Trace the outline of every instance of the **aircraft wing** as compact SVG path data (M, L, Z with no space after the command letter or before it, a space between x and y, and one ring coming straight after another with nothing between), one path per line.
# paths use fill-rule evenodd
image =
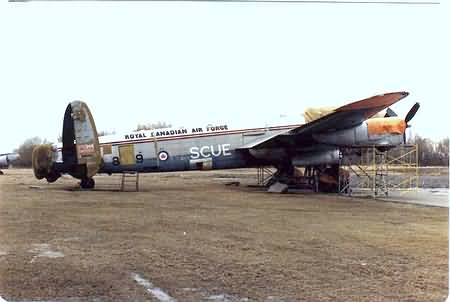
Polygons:
M338 108L331 113L311 122L279 134L257 141L252 142L243 146L238 149L258 149L275 147L298 146L307 146L316 142L313 139L313 134L328 133L354 127L360 124L377 113L409 95L407 92L394 92L375 96L348 104Z
M270 141L278 136L287 134L292 130L290 129L287 130L281 133L277 133L269 136L265 136L256 140L252 141L251 142L239 147L238 149L250 149L260 145L266 142Z

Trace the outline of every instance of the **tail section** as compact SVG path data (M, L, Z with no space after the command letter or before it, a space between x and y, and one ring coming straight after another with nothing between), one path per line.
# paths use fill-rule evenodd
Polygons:
M74 177L82 180L91 179L98 171L102 165L102 161L97 131L93 117L88 107L84 102L78 101L74 101L67 106L64 117L62 141L62 163L55 161L57 152L48 145L37 146L33 152L33 168L35 176L39 179L45 178L50 182L56 181L62 173L68 173Z

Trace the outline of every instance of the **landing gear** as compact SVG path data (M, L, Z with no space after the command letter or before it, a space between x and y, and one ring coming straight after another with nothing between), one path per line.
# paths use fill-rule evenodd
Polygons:
M349 173L342 169L339 164L332 164L332 165L309 167L313 169L314 182L315 188L315 192L337 193L341 193L340 189L346 192L348 191L349 177ZM306 169L305 172L306 175Z
M278 182L286 184L289 184L290 180L294 179L295 169L293 165L288 164L286 165L281 165L277 167L277 170L273 175L268 181L265 185L269 187L272 185Z
M339 165L331 165L318 170L319 175L317 185L320 186L320 191L323 192L331 193L335 193L339 192Z
M295 171L295 167L289 164L284 164L286 165L281 165L277 167L277 172L275 172L271 178L267 181L266 185L268 188L268 192L277 193L284 193L288 192L289 187L292 187L296 185L297 179Z
M56 181L61 175L60 173L57 173L53 171L51 171L46 177L47 181L50 183L52 183Z
M267 181L266 185L270 189L273 185L272 191L281 191L285 192L288 188L299 189L304 189L311 190L315 192L322 192L335 193L339 192L339 182L341 179L341 187L345 186L345 180L349 180L342 172L338 164L330 165L310 166L304 167L304 172L297 170L291 165L287 165L279 166L277 172Z
M95 182L93 178L83 178L80 183L80 187L84 189L93 189L95 186Z

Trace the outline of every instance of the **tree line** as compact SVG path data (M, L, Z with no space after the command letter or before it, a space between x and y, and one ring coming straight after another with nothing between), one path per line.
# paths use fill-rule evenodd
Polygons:
M449 137L440 140L436 142L430 139L426 138L417 135L407 142L411 144L416 144L418 147L418 161L420 166L449 166Z
M14 150L14 153L19 153L20 157L14 164L15 166L20 167L32 167L32 152L35 147L42 144L46 144L53 145L54 143L45 139L36 136L31 138L26 139L19 147ZM159 121L154 123L138 124L135 130L135 132L143 130L151 130L171 127L171 124L169 123ZM115 131L110 131L102 130L97 133L99 137L104 136L117 134ZM62 143L62 137L60 134L57 139L57 142Z

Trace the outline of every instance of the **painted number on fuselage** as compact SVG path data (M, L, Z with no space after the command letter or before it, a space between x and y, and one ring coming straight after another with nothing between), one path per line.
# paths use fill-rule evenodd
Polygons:
M203 158L216 157L223 155L224 156L229 156L231 155L230 150L231 145L229 144L220 144L220 145L213 146L215 145L196 147L191 147L190 150L190 155L191 159L197 159L201 157Z

